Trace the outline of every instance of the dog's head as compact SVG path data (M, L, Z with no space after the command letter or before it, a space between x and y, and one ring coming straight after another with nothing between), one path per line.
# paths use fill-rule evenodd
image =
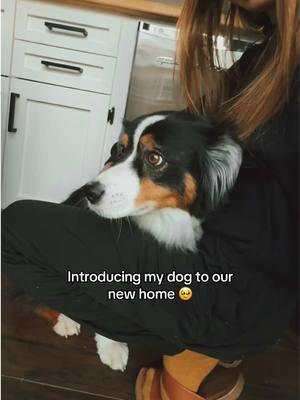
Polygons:
M184 112L173 112L148 115L129 122L124 122L124 129L117 143L112 147L111 155L104 168L94 180L80 189L82 194L86 197L89 207L100 215L107 218L117 218L144 214L158 208L177 208L185 210L198 216L216 208L234 184L241 164L241 150L239 145L225 132L219 127L202 118L196 117Z

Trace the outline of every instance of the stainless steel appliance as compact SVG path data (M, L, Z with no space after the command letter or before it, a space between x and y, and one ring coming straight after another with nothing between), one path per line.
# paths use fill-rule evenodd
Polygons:
M179 83L179 67L176 63L175 57L176 49L176 37L177 33L174 25L158 24L154 24L142 21L140 23L137 41L136 51L130 86L126 114L126 119L132 119L141 115L157 111L172 110L178 110L185 108L185 103L181 94ZM234 41L229 51L225 38L218 35L216 42L216 47L218 50L220 63L222 68L229 68L233 62L239 59L252 40L246 39Z
M178 67L175 62L176 42L176 30L175 26L169 25L152 24L141 21L140 24L135 57L132 74L126 113L126 118L131 119L141 115L157 111L168 110L176 110L184 108L184 103L180 93L178 75Z

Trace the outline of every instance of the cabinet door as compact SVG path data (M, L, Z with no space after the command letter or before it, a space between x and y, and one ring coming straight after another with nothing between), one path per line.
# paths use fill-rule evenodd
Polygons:
M8 76L10 73L10 68L12 48L15 11L15 0L1 0L1 37L5 39L1 41L1 74Z
M3 163L3 156L7 126L7 116L8 100L9 82L10 78L5 77L1 77L1 159Z
M58 202L62 201L74 190L91 179L99 172L102 162L102 154L106 128L109 96L26 81L11 79L11 93L20 94L15 103L15 114L13 124L16 131L7 133L4 162L2 206L5 207L15 200L27 198Z

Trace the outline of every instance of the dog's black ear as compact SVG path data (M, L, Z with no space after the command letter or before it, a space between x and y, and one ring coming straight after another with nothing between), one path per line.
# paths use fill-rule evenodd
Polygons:
M116 155L117 154L118 142L116 142L116 144L115 142L111 148L110 152L110 156L104 163L104 165L106 165L113 160L113 159Z
M206 201L205 202L208 210L215 210L233 186L237 178L242 160L242 150L238 143L229 135L225 133L225 134L218 136L201 154L200 160L202 173L202 180L205 192Z
M125 132L128 130L132 123L131 121L127 120L124 118L122 121L123 128Z

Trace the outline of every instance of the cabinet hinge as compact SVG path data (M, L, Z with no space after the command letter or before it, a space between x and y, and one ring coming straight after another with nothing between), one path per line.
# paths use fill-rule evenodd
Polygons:
M111 107L113 108L109 109L108 114L107 121L112 125L114 121L115 111L115 107Z

